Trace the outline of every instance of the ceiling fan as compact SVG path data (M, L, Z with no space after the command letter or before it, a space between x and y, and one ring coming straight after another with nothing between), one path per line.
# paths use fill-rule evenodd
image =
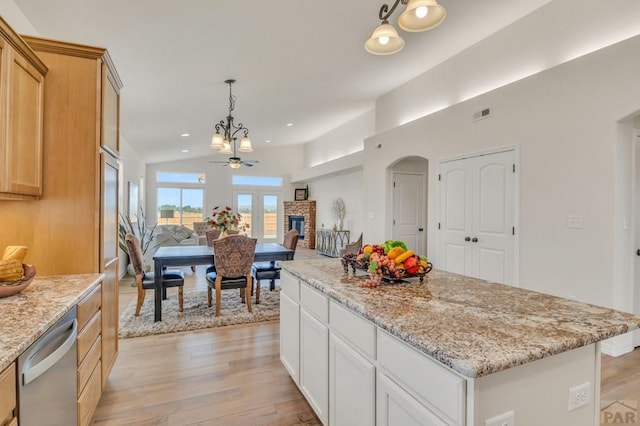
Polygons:
M232 141L233 147L232 156L226 161L210 161L210 163L215 163L224 164L224 166L228 166L232 168L236 169L242 166L252 167L254 165L260 162L257 160L243 160L237 156L236 149L236 138L233 138ZM219 152L227 152L222 150Z

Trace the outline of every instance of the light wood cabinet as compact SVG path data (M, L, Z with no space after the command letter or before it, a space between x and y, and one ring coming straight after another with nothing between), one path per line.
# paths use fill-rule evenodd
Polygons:
M78 303L77 314L78 324L77 355L77 372L78 426L89 425L94 413L101 395L102 383L101 363L102 353L102 293L104 282Z
M2 114L0 118L0 199L36 199L42 194L43 178L43 130L44 80L48 70L44 64L20 37L0 18L0 110Z
M16 367L14 362L10 366L0 373L0 425L10 425L17 424L17 419L14 415L16 411Z

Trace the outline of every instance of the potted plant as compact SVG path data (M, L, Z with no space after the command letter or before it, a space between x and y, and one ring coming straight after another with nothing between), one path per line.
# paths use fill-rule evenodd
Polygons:
M210 226L219 230L225 235L227 230L238 230L244 233L248 230L249 226L246 222L242 221L242 215L239 213L233 213L231 207L222 208L219 206L215 206L212 211L212 218L206 218L204 222L208 222Z
M118 231L119 235L119 248L128 255L128 249L125 238L128 233L135 235L139 239L143 257L149 249L155 247L152 244L154 237L154 232L157 226L155 223L152 227L148 227L145 218L144 212L141 207L140 211L140 215L134 215L135 220L133 222L130 217L119 212L120 218L119 227ZM127 267L127 272L131 275L135 275L131 263L129 263ZM145 264L145 270L150 270L150 265Z

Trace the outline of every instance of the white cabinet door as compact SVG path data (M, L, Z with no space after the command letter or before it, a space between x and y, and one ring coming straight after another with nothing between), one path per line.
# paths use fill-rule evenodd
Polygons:
M507 151L441 163L440 168L440 213L441 221L440 244L441 268L445 270L501 283L513 284L515 280L514 272L515 268L515 194L514 151Z
M375 426L375 367L340 338L331 333L329 344L329 395L330 425L335 426Z
M280 360L289 373L295 383L299 385L300 334L299 336L300 324L299 304L282 292L280 294Z
M377 401L376 406L377 426L447 426L444 422L410 395L384 374L378 374L377 391Z
M299 387L323 424L327 424L328 416L328 368L329 364L328 359L328 327L309 313L304 308L300 308L300 380Z

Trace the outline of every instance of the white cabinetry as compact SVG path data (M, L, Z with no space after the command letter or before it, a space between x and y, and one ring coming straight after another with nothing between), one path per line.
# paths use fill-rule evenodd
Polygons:
M446 426L446 423L443 422L403 389L384 374L379 374L377 388L377 426Z
M337 426L375 426L375 369L374 365L358 353L349 345L335 334L331 332L329 346L329 408L330 420L329 424Z
M300 350L299 341L300 331L299 284L296 278L282 271L281 276L280 309L280 360L296 384L299 385L299 368Z

